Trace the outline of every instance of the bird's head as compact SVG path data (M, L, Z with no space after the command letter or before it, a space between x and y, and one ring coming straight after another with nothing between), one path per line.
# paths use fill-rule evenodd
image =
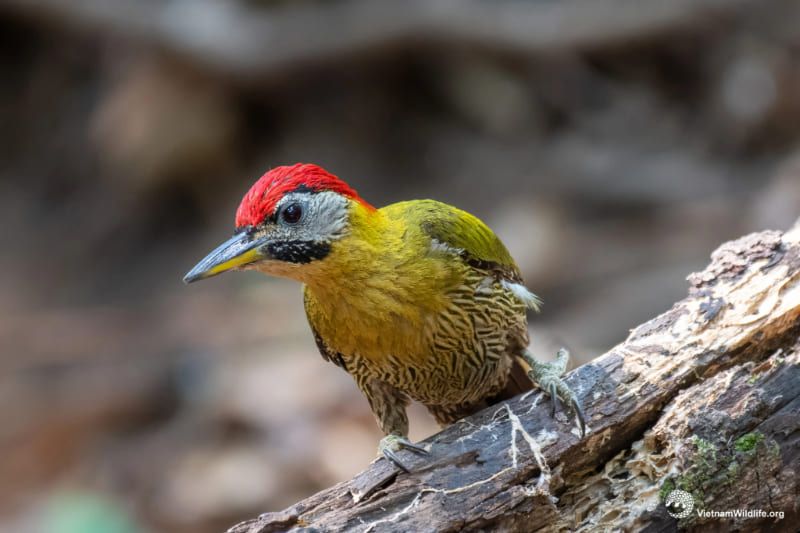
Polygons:
M245 195L236 213L236 229L234 235L201 260L184 278L184 282L189 283L216 275L229 270L254 269L270 274L304 281L310 268L326 259L338 242L350 232L351 214L354 209L370 212L375 209L363 200L348 184L318 166L310 164L277 167L264 174Z

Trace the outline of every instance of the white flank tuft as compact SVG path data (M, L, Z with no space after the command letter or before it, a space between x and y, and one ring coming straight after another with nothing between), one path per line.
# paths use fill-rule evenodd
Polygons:
M535 294L528 290L524 285L507 281L502 281L503 285L514 294L514 296L529 308L535 311L540 311L541 306L543 303L541 299Z
M453 247L446 243L438 240L439 239L431 238L430 248L432 252L443 253L449 254L460 255L464 250L460 248Z

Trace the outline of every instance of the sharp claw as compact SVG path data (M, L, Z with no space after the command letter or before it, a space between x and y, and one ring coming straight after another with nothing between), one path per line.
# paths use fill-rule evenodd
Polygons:
M581 431L581 438L585 437L586 431L586 425L585 416L582 408L578 400L573 398L571 404L575 412Z
M398 441L402 446L402 447L421 454L425 455L429 454L428 450L420 446L413 443L406 439L398 439Z
M552 404L551 418L554 418L559 406L559 400L556 385L554 381L550 386L549 394L551 398Z
M383 448L382 452L385 458L395 465L397 467L406 473L410 473L410 470L403 463L396 454L392 450L388 448Z

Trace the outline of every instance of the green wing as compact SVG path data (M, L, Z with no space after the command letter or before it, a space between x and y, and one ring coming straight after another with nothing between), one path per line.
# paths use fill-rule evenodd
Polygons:
M462 257L465 262L479 269L495 272L500 278L517 283L521 283L521 275L519 269L504 244L490 228L478 218L453 206L432 200L416 200L394 204L388 207L403 211L408 220L417 220L423 233L429 237L433 247L440 245L444 248L448 248Z

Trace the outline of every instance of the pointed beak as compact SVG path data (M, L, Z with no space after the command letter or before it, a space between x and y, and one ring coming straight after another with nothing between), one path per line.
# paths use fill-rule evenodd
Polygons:
M267 242L265 238L256 238L243 231L236 234L230 239L222 244L210 253L185 275L183 279L184 283L190 283L217 275L232 269L238 268L268 258L268 256L262 249Z

